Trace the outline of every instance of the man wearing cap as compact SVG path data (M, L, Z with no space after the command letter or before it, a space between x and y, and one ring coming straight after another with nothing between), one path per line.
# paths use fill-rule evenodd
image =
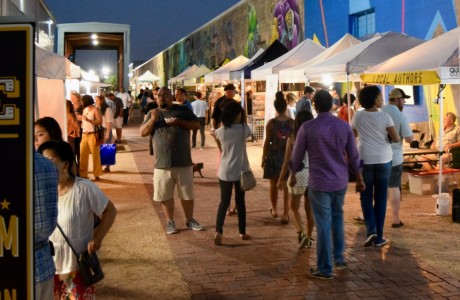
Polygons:
M391 144L393 154L392 161L392 168L388 186L389 188L389 196L393 214L393 220L392 227L397 228L403 226L404 224L400 219L399 215L401 196L401 179L403 168L403 154L402 137L408 143L412 142L413 138L413 133L409 125L409 123L406 117L402 112L405 100L411 96L406 95L402 89L396 88L390 92L388 104L382 107L382 111L387 112L392 118L396 130L401 137L400 142Z
M230 102L235 100L233 99L235 95L236 91L236 87L232 84L227 84L224 88L224 90L225 94L215 102L212 115L211 118L212 126L211 133L213 133L220 125L221 120L220 119L223 107Z

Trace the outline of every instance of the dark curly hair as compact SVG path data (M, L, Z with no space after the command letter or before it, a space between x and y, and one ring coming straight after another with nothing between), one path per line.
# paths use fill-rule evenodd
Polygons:
M374 107L378 95L382 93L378 87L374 85L364 87L359 93L359 97L358 98L361 105L363 107L367 109Z
M42 127L48 134L52 140L62 141L63 139L62 135L62 131L59 124L54 118L50 117L44 117L35 121L34 125Z
M223 107L223 108L221 116L221 121L225 127L228 127L229 129L236 119L239 113L241 113L241 119L243 124L244 117L244 113L243 109L239 103L235 101L231 101Z
M304 110L297 112L294 122L293 131L294 140L295 139L300 128L303 123L305 122L313 119L313 115L310 111Z
M332 107L332 103L333 99L331 95L328 91L324 90L321 90L316 92L313 98L313 101L315 105L316 110L319 112L326 112L330 111Z
M64 141L52 140L53 141L48 141L42 144L38 147L37 151L42 155L45 150L49 150L51 151L61 160L68 163L69 164L68 168L68 172L70 176L74 176L76 175L72 173L72 167L74 163L74 159L75 159L74 153L70 144Z

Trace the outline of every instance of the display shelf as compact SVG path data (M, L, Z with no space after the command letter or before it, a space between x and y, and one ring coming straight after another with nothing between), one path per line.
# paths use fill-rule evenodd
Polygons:
M253 94L253 106L252 125L251 129L253 134L253 138L256 140L262 140L264 135L265 123L265 93L259 92L257 92Z

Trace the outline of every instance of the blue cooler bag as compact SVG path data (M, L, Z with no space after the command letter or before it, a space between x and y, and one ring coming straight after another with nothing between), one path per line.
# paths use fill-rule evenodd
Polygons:
M102 144L100 147L100 153L101 161L101 165L115 165L116 163L116 158L115 160L116 154L116 144Z

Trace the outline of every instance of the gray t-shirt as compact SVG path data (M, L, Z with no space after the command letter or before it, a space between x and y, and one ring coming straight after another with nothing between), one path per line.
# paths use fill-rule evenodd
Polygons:
M193 164L191 157L190 136L190 130L175 126L167 125L164 119L171 118L178 118L187 121L198 121L198 120L191 110L184 106L178 105L174 105L168 110L162 110L157 121L156 121L152 132L154 153L154 164L156 169L166 169L174 167L183 167L192 166ZM146 122L151 118L151 114L147 114Z
M400 137L404 138L414 135L409 125L409 123L405 115L399 110L397 106L388 104L384 106L383 105L382 110L390 115L394 123L395 128ZM403 139L401 139L400 142L391 144L392 150L393 151L392 166L397 166L403 163Z
M233 124L230 128L222 126L215 131L216 137L221 142L222 151L218 174L219 179L226 181L239 181L242 169L247 170L249 163L248 164L247 154L244 152L246 139L251 134L249 127L244 123L244 132L245 136L243 139L243 127L239 124ZM243 154L245 158L241 158Z

